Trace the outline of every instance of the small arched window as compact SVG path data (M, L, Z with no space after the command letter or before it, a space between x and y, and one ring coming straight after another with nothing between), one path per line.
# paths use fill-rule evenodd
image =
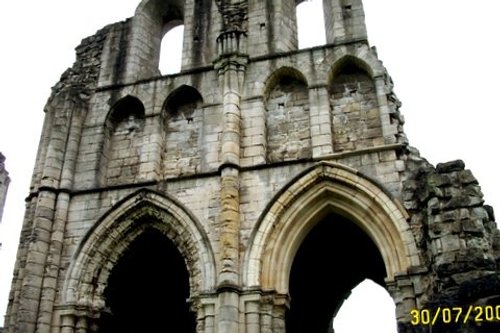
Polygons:
M364 62L357 58L349 56L340 60L331 72L330 77L329 90L332 120L334 151L338 152L370 147L379 145L382 139L382 127L375 84L368 67Z
M266 89L266 112L267 148L267 160L270 162L278 162L303 158L309 158L312 153L311 149L309 103L309 98L307 84L303 74L292 68L283 67L274 73L268 81Z
M103 152L103 158L102 162L106 169L105 177L107 185L112 185L135 182L139 172L140 158L143 145L143 137L145 121L145 110L144 106L140 100L131 96L127 96L115 103L107 119L105 129L106 135Z
M165 136L166 137L164 149L164 163L165 177L172 177L195 174L199 172L201 167L201 160L202 156L201 152L203 140L202 134L203 120L203 111L202 113L203 99L199 92L194 88L189 86L183 85L171 93L165 102L163 108Z
M145 115L145 111L144 106L140 100L131 96L127 96L117 102L113 107L108 117L107 122L108 129L114 132L119 132L126 131L131 132L139 129L142 125Z

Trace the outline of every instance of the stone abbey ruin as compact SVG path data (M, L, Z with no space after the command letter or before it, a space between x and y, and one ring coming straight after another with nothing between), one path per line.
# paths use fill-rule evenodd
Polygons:
M485 205L478 182L460 160L432 166L409 143L403 130L403 119L390 76L368 42L361 0L323 0L327 45L298 50L297 41L296 0L142 0L132 18L106 26L76 47L77 60L55 86L45 108L45 119L25 213L5 324L5 333L165 332L186 333L330 333L332 319L351 290L367 277L385 288L394 299L399 332L447 332L488 333L499 332L500 320L486 320L500 310L500 236L491 207ZM162 76L158 69L161 39L168 30L180 24L184 25L182 70L176 74ZM431 324L413 324L412 309L428 309L431 313L448 308L484 310L483 320L446 321L443 316Z
M10 182L10 179L9 174L5 167L5 157L0 151L0 222L1 224L3 214L3 210L6 199L7 194ZM1 248L1 243L0 246Z

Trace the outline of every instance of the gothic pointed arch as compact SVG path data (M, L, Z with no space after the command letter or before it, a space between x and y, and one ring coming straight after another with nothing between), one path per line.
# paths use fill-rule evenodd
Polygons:
M404 273L412 266L420 264L417 247L408 223L406 210L376 183L355 170L340 164L328 162L321 162L301 173L279 192L267 206L251 235L248 249L245 256L243 276L245 287L260 286L264 290L275 290L281 294L287 294L289 287L289 275L296 252L311 229L328 214L334 213L355 224L371 239L379 251L384 263L388 280L394 280L397 274Z
M65 280L62 295L63 305L74 308L83 307L94 313L102 311L105 305L104 292L107 282L112 270L118 261L135 239L147 230L154 230L164 235L173 243L184 259L189 275L190 297L196 297L199 293L212 290L215 285L215 259L207 236L201 225L193 215L181 204L172 197L149 190L143 189L130 195L117 204L109 211L90 229L82 240L72 259Z
M114 103L110 111L107 116L106 121L107 122L115 123L127 118L128 116L133 115L139 118L145 118L145 109L144 105L140 99L134 96L130 95L126 95Z
M346 54L341 57L331 66L329 74L329 79L330 83L333 80L347 68L355 68L359 71L365 72L371 79L374 75L377 68L374 63L370 63L370 59L364 59L358 56L349 54Z
M380 60L378 60L373 52L366 48L360 48L357 53L352 53L342 49L338 51L339 53L336 59L330 67L328 71L327 81L329 85L342 70L346 66L351 65L357 68L366 73L372 79L376 77L381 76L386 72Z
M266 80L264 86L263 96L264 96L266 100L269 99L270 95L272 89L283 80L295 80L302 83L306 86L308 86L307 80L303 73L297 69L291 66L283 66L272 72Z

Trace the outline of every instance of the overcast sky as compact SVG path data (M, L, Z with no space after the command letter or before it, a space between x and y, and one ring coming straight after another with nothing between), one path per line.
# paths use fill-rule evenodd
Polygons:
M500 130L498 126L499 103L500 51L499 43L500 21L497 16L500 11L500 2L496 0L364 0L369 42L377 47L379 58L383 61L394 81L396 93L403 103L402 112L406 119L405 130L410 141L432 164L462 158L480 182L487 203L500 210L500 172L495 172L499 165ZM43 118L43 108L52 88L66 68L70 67L75 59L74 50L82 38L93 34L103 26L132 16L139 0L45 0L7 1L0 2L0 95L1 99L0 120L0 150L7 157L6 166L12 179L0 231L0 241L4 244L0 254L0 317L5 313L19 231L24 213L24 199L27 195ZM315 15L310 25L317 21Z

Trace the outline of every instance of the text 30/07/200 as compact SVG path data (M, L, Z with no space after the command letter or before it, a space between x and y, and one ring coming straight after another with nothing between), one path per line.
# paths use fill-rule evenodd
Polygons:
M487 306L471 305L467 307L438 307L432 310L428 309L420 309L422 310L415 309L410 312L412 325L430 325L432 326L440 322L447 324L466 324L470 321L477 322L500 322L500 305L492 306Z

